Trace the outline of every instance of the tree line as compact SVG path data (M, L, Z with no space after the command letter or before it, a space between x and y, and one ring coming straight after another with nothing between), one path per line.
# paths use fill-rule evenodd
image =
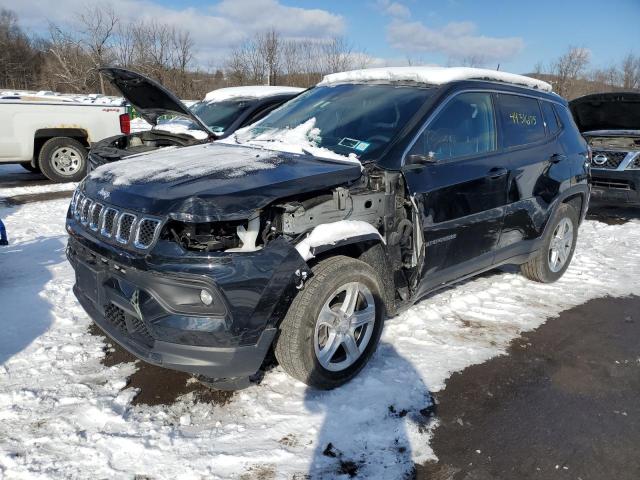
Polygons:
M531 76L548 81L552 84L555 92L569 100L586 94L611 91L627 91L640 89L640 57L632 53L628 53L619 64L612 64L604 68L592 68L590 64L590 52L585 48L570 46L564 54L546 65L542 63L537 64Z
M206 71L196 64L194 42L189 32L158 21L123 21L110 6L92 6L76 16L73 29L50 23L46 36L29 35L20 27L17 15L8 9L0 9L0 89L49 90L70 93L90 93L117 94L98 72L101 67L115 65L134 70L157 80L180 97L193 99L202 98L206 92L225 86L254 85L285 85L307 87L316 83L327 73L368 66L368 56L355 53L349 41L339 37L324 40L286 39L274 29L257 34L233 48L220 67Z
M22 29L15 12L0 8L0 89L46 90L84 94L90 93L117 94L98 72L100 67L114 65L132 69L157 80L182 98L199 99L206 93L219 87L257 84L311 87L327 73L367 67L371 64L371 57L359 52L344 38L338 37L321 40L284 38L275 28L259 33L232 48L220 66L203 71L195 60L195 43L189 32L168 24L153 20L132 22L124 20L109 6L92 6L77 15L72 27L50 24L46 35L29 35ZM630 53L620 63L604 68L591 68L589 50L570 46L566 53L546 65L539 63L530 75L552 82L555 92L569 99L597 91L640 89L640 57ZM470 60L463 63L473 66L476 61Z

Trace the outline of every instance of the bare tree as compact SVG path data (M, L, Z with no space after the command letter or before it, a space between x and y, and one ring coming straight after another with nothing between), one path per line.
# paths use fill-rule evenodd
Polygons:
M27 88L35 82L41 67L41 53L34 46L34 42L22 30L19 26L17 17L14 12L4 9L0 9L0 86L16 89Z
M555 89L558 94L565 97L570 98L576 95L578 83L577 81L585 71L590 61L590 54L587 49L573 46L570 46L567 52L560 57L552 66L552 73L555 77Z
M172 64L170 67L176 71L178 75L176 82L178 86L177 90L185 93L191 90L189 83L189 68L193 59L193 54L194 42L189 32L184 31L172 30L172 48L173 52L172 59Z
M50 25L49 55L45 64L46 75L50 78L50 86L56 89L60 88L78 93L91 91L92 75L96 71L92 60L80 41L65 32L58 26Z
M110 5L102 6L95 6L87 7L84 12L79 15L78 21L81 26L80 35L80 41L87 50L99 78L101 94L105 94L105 89L104 78L97 70L111 63L115 57L113 41L116 33L119 21L113 9Z
M281 58L282 42L279 33L273 29L272 29L262 34L259 34L256 38L257 47L262 58L263 58L266 71L267 81L268 85L276 85L281 66Z
M335 37L330 39L327 43L322 44L321 52L324 60L322 65L321 72L324 73L331 73L343 71L350 69L353 63L353 46L343 37Z
M460 59L457 63L459 65L469 67L483 67L487 65L487 61L486 57L480 54L472 54L467 56Z
M113 48L114 61L119 65L126 68L129 68L134 65L136 52L136 36L130 24L126 24L119 22L116 33Z
M621 72L622 80L622 87L627 90L640 88L640 57L635 56L633 53L629 53L623 60L621 65L622 73Z

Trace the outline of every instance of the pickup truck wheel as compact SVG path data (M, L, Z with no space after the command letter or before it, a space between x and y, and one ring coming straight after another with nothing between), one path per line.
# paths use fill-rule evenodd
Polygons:
M20 163L21 166L28 171L34 173L40 173L40 168L36 166L35 167L30 163L32 162L23 162L25 163Z
M542 246L535 257L521 266L521 271L526 278L542 283L552 283L559 279L567 269L572 259L575 249L578 230L578 212L570 204L561 204L556 211L549 226Z
M381 283L375 271L366 263L346 256L336 256L319 262L313 269L313 275L293 301L280 327L280 333L275 345L275 357L287 373L310 386L321 389L332 389L349 381L363 368L377 347L384 322L384 306L381 295Z
M46 177L55 182L77 182L83 179L86 174L87 158L87 152L85 147L81 143L74 139L66 137L56 137L46 141L40 150L39 159L39 166Z

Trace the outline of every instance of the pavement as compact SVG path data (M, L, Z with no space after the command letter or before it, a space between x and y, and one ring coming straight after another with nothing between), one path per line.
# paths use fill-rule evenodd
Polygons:
M438 426L430 443L440 462L417 466L416 478L423 480L563 479L592 480L636 480L640 478L640 324L640 297L596 299L562 313L539 328L514 340L507 354L468 368L450 377L445 389L436 395Z

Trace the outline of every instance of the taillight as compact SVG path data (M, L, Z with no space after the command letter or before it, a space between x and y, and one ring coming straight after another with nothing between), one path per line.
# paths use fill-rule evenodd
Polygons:
M119 116L120 128L122 134L129 135L131 131L131 128L130 117L128 113L124 113Z

